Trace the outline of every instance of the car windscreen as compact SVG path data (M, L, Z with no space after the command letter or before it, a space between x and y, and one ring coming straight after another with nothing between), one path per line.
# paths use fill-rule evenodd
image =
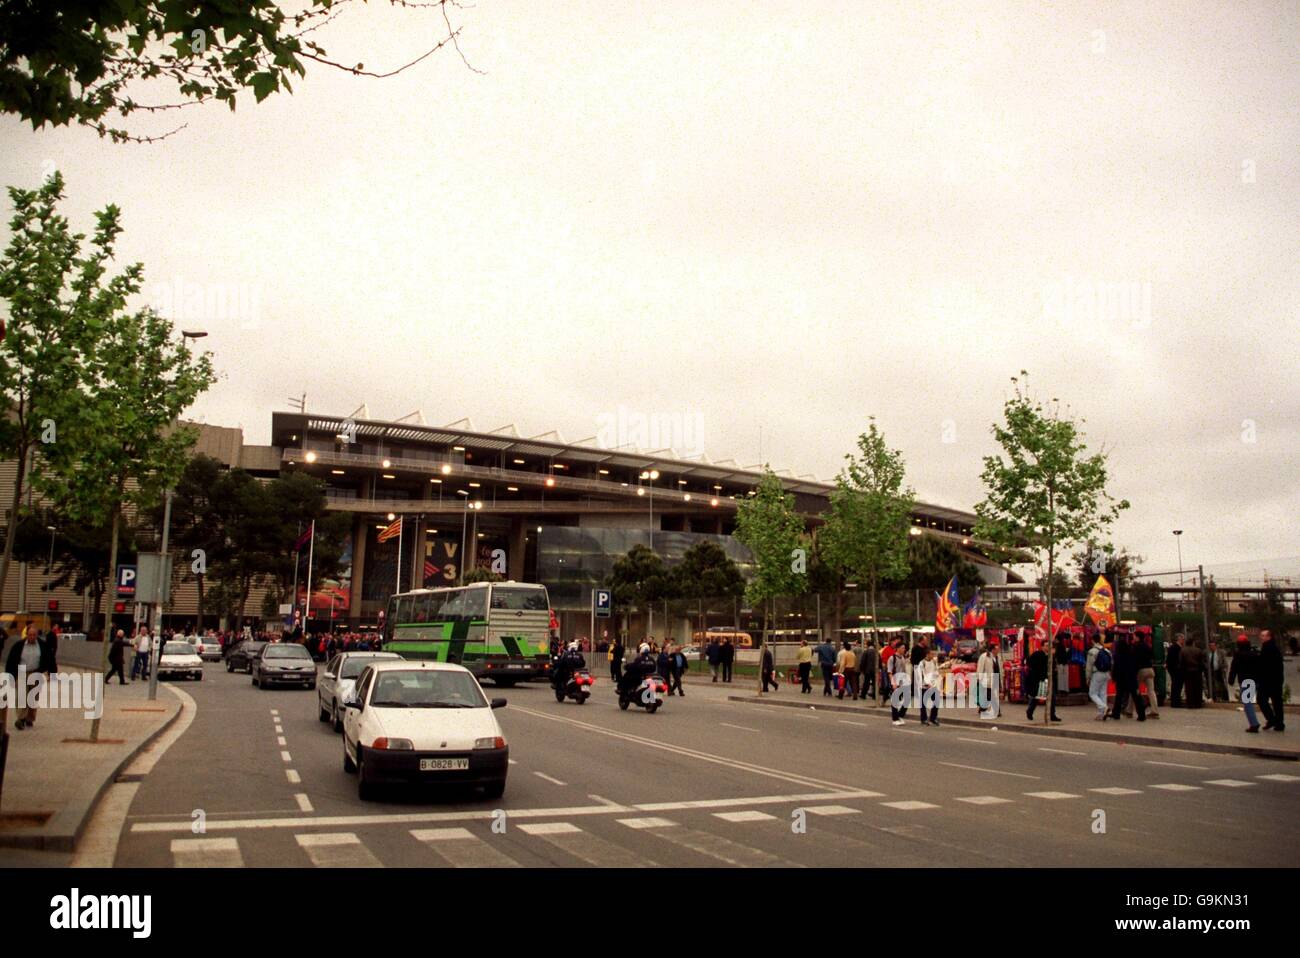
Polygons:
M268 659L274 658L279 659L311 659L305 647L295 644L272 644L265 647L264 657Z
M190 655L194 653L194 649L189 643L181 641L172 641L166 643L163 647L162 654L167 655Z
M488 704L474 678L468 672L430 670L388 671L377 673L370 704L377 707L420 708L486 708Z
M491 608L495 610L524 611L545 611L549 609L547 593L545 589L501 586L492 586Z
M396 658L397 656L377 656L350 656L344 661L339 678L344 679L356 679L367 665L378 659Z

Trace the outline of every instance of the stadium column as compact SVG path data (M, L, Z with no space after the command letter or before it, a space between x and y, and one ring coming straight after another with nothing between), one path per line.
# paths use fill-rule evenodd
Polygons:
M524 577L524 567L526 547L525 540L527 524L524 518L516 517L511 520L509 545L507 561L508 578L517 581L522 581Z
M428 518L417 515L415 519L417 526L415 532L413 554L409 555L409 573L406 587L410 589L424 588L423 572L426 555L427 532Z
M351 624L359 624L361 616L362 586L366 568L367 524L363 515L356 514L353 521L352 538L353 555L348 618Z

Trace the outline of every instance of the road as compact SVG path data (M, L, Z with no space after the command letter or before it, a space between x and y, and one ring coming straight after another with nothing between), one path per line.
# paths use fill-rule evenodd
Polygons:
M926 728L834 712L763 707L725 701L726 687L694 684L654 715L617 709L607 679L586 705L557 704L548 688L537 684L507 690L508 706L497 713L510 744L512 761L506 795L494 802L466 793L432 794L399 790L374 803L357 799L355 777L343 772L341 738L317 718L315 691L256 689L247 676L210 664L203 682L180 684L198 705L194 720L143 779L124 819L99 826L120 830L114 863L120 867L147 866L701 866L1294 866L1300 851L1300 769L1296 763L1041 737L980 729Z

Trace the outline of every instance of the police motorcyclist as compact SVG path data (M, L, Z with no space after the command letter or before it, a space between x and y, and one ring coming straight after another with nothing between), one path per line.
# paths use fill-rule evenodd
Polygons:
M554 687L564 689L570 677L578 671L586 667L585 659L581 652L577 641L571 641L557 661L553 673L552 680Z
M656 669L656 662L648 643L643 642L639 647L637 657L626 665L618 686L620 694L629 694L637 688L646 676L653 674Z

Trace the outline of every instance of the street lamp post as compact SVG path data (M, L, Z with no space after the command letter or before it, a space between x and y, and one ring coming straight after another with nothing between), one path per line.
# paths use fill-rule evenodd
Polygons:
M1181 537L1183 529L1172 530L1172 534L1175 536L1177 545L1179 573L1179 587L1182 588L1184 584L1183 569L1181 557ZM1184 597L1180 591L1178 607L1181 612L1181 604Z
M649 530L650 548L653 552L653 487L653 481L658 479L660 474L658 470L652 469L641 472L640 477L643 480L647 480L647 484L649 488L649 518L650 526Z

